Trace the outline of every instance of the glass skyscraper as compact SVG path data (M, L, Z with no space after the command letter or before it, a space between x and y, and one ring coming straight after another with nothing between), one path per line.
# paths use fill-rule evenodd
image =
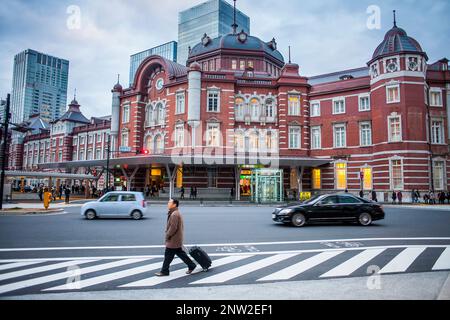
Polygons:
M158 55L172 61L177 62L177 42L172 41L165 44L155 47L133 55L131 55L130 60L130 70L129 81L130 87L133 85L136 72L141 63L148 57L152 55Z
M232 25L234 21L234 9L232 5L223 0L211 0L186 10L179 13L179 20L178 55L177 62L185 66L188 56L189 47L193 48L197 44L201 42L201 39L205 33L212 39L232 32ZM237 9L236 18L238 27L237 31L239 32L243 29L246 33L250 34L250 18Z
M13 123L20 123L29 119L31 115L40 113L42 120L51 121L57 119L65 112L67 99L67 94L69 67L69 61L32 50L28 49L15 56L14 60L13 79L11 99L11 111Z

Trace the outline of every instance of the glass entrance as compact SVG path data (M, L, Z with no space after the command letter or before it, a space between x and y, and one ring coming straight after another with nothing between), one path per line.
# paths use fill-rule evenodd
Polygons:
M265 169L257 169L252 172L251 182L252 192L252 201L258 203L277 202L281 202L283 199L283 170Z

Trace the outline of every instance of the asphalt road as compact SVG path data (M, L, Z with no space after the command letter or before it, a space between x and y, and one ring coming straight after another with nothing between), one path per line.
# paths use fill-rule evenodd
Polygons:
M184 265L175 260L170 278L153 278L153 273L159 270L164 250L163 242L166 219L166 208L161 207L151 207L148 217L140 221L124 219L102 219L88 221L79 216L79 207L66 208L67 213L53 216L34 216L0 217L0 296L20 295L43 292L96 291L160 288L198 287L266 283L347 277L360 277L369 276L375 266L375 271L387 274L425 272L450 270L450 211L423 208L411 209L386 207L386 220L378 221L368 228L355 225L333 224L310 225L300 229L273 223L271 219L272 207L248 207L180 208L185 220L185 241L187 245L200 245L212 256L214 269L207 273L200 273L186 277ZM81 281L79 286L67 287L67 281L72 277L72 282Z

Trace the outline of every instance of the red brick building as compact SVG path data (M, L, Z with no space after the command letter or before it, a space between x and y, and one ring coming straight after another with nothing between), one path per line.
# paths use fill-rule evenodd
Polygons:
M136 177L130 187L139 189L148 184L173 179L178 186L195 186L211 192L215 189L227 190L234 188L248 195L257 191L265 197L274 198L272 194L288 190L323 192L348 189L352 192L377 190L381 199L390 191L434 190L448 190L448 91L450 83L447 59L428 65L428 56L417 41L395 25L376 49L366 67L308 78L302 76L298 65L284 62L274 39L267 43L243 32L212 39L205 35L199 44L191 50L187 68L157 56L147 57L136 73L135 86L124 90L117 84L113 90L113 106L112 127L113 145L122 152L118 157L127 161ZM279 173L263 171L264 167L281 168L282 182L269 177ZM136 157L136 151L146 149L150 154ZM263 175L263 186L255 186L258 176ZM176 175L170 164L177 164ZM250 192L242 186L251 185ZM173 155L184 155L183 160Z
M175 186L198 187L201 194L227 196L232 193L238 199L249 197L255 201L279 201L288 194L305 191L317 193L348 189L352 193L377 191L379 200L385 200L393 190L406 192L403 199L408 200L411 190L447 190L449 183L449 103L450 75L447 58L430 64L427 55L418 42L395 24L369 58L367 66L308 78L302 75L299 65L284 61L274 38L267 43L242 31L211 39L205 34L200 43L190 50L187 68L158 56L148 57L137 70L133 87L125 89L118 83L112 89L111 144L111 168L119 186L141 191L148 185L167 186L172 196ZM52 132L46 141L52 145L42 168L67 168L105 167L105 144L109 123L91 123L87 121L70 129L71 134ZM29 142L40 137L28 137L25 146L24 167L30 157ZM99 132L96 138L88 138L91 131ZM69 106L76 112L76 103Z

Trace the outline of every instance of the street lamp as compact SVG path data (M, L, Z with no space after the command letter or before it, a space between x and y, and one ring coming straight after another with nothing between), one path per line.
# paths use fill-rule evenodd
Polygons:
M8 129L10 117L11 116L10 111L10 94L8 94L7 97L5 109L4 121L3 128L4 126L3 139L3 143L1 149L1 164L0 187L0 210L4 209L3 208L3 203L4 183L5 179L6 159L6 155L8 135Z

